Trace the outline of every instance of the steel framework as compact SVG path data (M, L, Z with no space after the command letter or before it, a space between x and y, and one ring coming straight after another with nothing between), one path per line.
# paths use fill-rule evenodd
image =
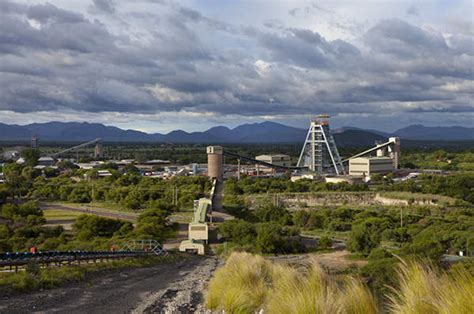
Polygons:
M161 256L166 256L169 254L162 246L158 241L151 239L133 239L135 240L130 240L126 242L121 245L121 250L126 251L139 251L152 252L156 255Z
M298 162L297 167L308 167L310 171L313 171L320 175L330 174L343 175L346 173L340 157L336 144L332 135L330 132L328 120L329 116L327 115L318 115L317 117L312 119L308 131Z

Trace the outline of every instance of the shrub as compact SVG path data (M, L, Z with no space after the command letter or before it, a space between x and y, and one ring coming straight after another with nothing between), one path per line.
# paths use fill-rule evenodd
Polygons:
M377 247L381 240L381 232L387 228L388 223L386 219L378 218L369 218L364 220L359 223L354 225L350 235L349 247L352 251L362 253L367 256L373 248Z
M327 236L321 236L318 241L318 249L326 249L331 248L332 244L332 240Z
M111 219L97 216L89 215L79 215L76 219L73 225L73 229L76 233L77 238L83 240L88 240L94 237L111 237L113 234L121 229L123 225L129 224L131 223L123 221L116 219Z

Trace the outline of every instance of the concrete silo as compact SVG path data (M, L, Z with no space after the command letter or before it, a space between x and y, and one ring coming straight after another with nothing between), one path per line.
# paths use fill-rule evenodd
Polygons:
M208 146L207 148L208 162L208 177L210 178L221 179L223 176L223 148L220 146Z

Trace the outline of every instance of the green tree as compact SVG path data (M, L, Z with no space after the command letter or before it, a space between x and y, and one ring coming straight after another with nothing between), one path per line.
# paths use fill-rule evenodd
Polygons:
M36 149L28 148L29 149L24 149L21 153L21 157L23 157L25 161L25 164L31 166L36 166L39 158L40 158L40 151Z
M361 253L368 256L372 249L377 247L380 244L382 231L387 228L389 222L385 219L379 218L369 218L354 225L350 234L349 247L351 251Z
M282 231L282 227L278 224L274 223L259 223L256 228L256 234L255 245L258 250L263 253L273 253L278 251L282 247L284 243L283 243L281 235Z
M226 240L236 243L242 246L254 244L255 240L256 234L255 228L253 224L240 219L232 219L219 224L218 229L219 234Z

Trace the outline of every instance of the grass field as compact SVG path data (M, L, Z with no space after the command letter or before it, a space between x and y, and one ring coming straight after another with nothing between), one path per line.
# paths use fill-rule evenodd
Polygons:
M48 209L43 211L44 216L47 221L54 220L72 220L83 214L83 213L79 212L63 210L52 209Z
M125 208L118 204L110 202L94 202L83 204L68 202L51 202L47 204L65 206L73 208L84 209L92 209L99 212L112 213L122 214L123 213L137 214L138 215L140 211L135 211L129 210Z

